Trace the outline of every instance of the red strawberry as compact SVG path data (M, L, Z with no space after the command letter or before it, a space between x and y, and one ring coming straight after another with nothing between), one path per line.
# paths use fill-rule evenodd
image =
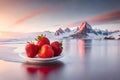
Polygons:
M51 43L51 46L54 52L54 56L57 56L61 54L62 50L62 43L58 42L59 41L55 41Z
M36 45L32 42L30 43L29 41L25 48L26 52L26 55L31 58L35 57L38 52L38 48L39 49L37 45Z
M49 39L42 34L39 36L38 36L36 40L37 40L37 44L40 49L44 44L46 44L50 45L50 43Z
M47 44L46 44L44 45L43 45L38 53L38 56L41 58L50 58L54 56L54 51L53 51L51 46Z

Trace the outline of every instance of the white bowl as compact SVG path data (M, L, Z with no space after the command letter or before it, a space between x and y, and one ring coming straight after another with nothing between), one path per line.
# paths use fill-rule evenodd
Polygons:
M58 59L63 57L63 53L61 53L61 55L55 57L49 58L39 58L38 56L34 58L31 58L27 57L26 53L19 53L19 56L25 59L30 62L49 62L58 60Z

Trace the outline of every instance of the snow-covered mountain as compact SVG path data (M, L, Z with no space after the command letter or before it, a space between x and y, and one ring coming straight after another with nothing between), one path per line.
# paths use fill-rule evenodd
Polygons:
M83 22L79 28L77 28L76 32L74 34L70 35L70 37L77 38L87 38L88 37L88 33L94 33L96 35L98 34L96 33L95 32L92 28L91 25L90 26L87 22Z
M91 27L91 25L86 22L83 22L80 26L73 30L71 30L68 28L67 28L64 30L60 28L55 32L55 34L57 37L66 38L82 38L87 39L85 38L90 39L104 39L105 36L108 35L108 32L101 30L96 30ZM56 35L56 33L58 34L60 35ZM61 32L62 30L62 34Z
M71 30L70 28L67 28L63 31L68 32L72 31Z
M105 30L93 29L91 26L91 25L86 22L83 22L80 26L73 29L68 28L64 29L60 28L54 32L46 31L42 32L38 32L24 33L14 33L10 32L11 36L10 36L6 38L0 39L0 43L6 42L25 43L28 41L35 41L35 38L39 35L44 34L42 35L46 35L46 37L48 37L51 41L56 40L67 39L65 38L69 39L67 38L72 39L82 39L80 38L85 39L120 39L120 31L108 32L107 30L103 31ZM5 34L6 32L2 32L3 35L3 33ZM8 35L8 32L7 33Z
M57 36L64 33L63 29L59 28L55 33L56 37Z
M120 39L120 32L119 31L109 32L107 31L109 30L105 30L93 29L91 25L86 22L83 22L80 26L75 28L75 29L66 28L64 29L60 28L54 32L47 31L41 32L30 33L26 35L30 35L23 38L21 39L26 40L32 40L37 36L41 34L47 35L45 36L52 40L59 40L68 38L71 39L82 39L80 38L85 39L103 39L111 37L114 37L114 39Z
M120 32L113 32L113 33L105 37L105 39L120 39Z

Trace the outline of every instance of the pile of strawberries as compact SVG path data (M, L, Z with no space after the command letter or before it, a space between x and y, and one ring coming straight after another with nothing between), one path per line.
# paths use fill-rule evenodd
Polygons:
M36 44L33 42L28 42L28 43L25 47L26 54L29 58L33 58L37 56L40 58L51 58L57 56L59 56L61 53L63 48L62 47L62 43L61 43L57 41L55 41L50 44L50 40L45 36L42 34L36 38L37 42Z

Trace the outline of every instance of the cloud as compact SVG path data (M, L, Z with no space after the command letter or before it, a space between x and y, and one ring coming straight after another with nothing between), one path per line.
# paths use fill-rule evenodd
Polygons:
M89 23L93 25L103 24L104 23L113 22L117 20L120 20L120 10L116 10L116 11L107 12L107 13L96 16L92 17L82 21L73 22L60 26L63 27L69 27L80 26L83 21L87 21Z
M115 10L117 11L108 12L104 14L97 16L87 19L85 20L87 21L94 24L98 24L110 22L116 20L120 20L120 10Z
M30 19L35 16L39 15L40 14L47 13L53 10L55 8L48 6L46 7L44 7L36 9L37 10L32 11L24 16L16 20L12 25L13 26L19 25L20 24Z

